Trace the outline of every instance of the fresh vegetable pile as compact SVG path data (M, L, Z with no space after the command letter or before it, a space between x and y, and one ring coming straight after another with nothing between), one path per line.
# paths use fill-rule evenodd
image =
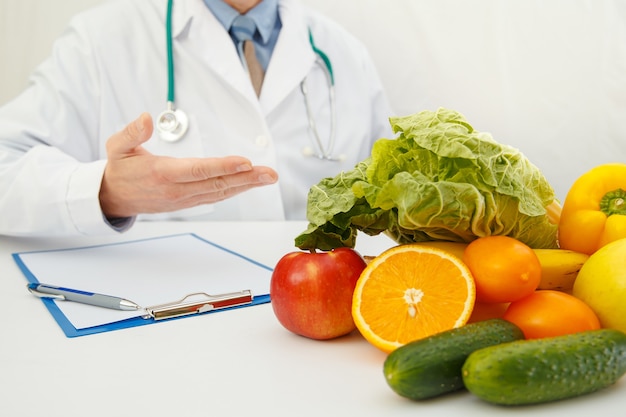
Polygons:
M513 237L534 248L552 248L557 246L557 225L550 221L549 208L555 201L554 191L539 169L516 149L496 142L489 134L476 131L459 112L441 108L435 112L425 111L409 116L390 119L392 127L399 136L395 139L380 139L375 143L370 157L360 163L352 170L324 180L310 189L306 214L310 225L295 241L298 248L328 250L339 247L354 247L358 230L370 235L386 233L399 243L405 243L436 240L469 242L480 236L505 235Z
M350 309L355 326L366 340L387 354L383 374L392 391L407 398L423 400L465 388L482 400L501 405L536 404L579 396L609 387L626 374L626 175L625 163L613 163L597 166L580 177L570 189L562 209L545 177L518 150L496 143L489 135L475 131L459 113L444 109L390 120L399 138L377 140L370 157L350 171L323 180L310 190L308 204L309 227L296 238L296 245L318 261L288 272L281 266L290 255L279 261L272 280L281 281L287 274L292 287L286 296L289 319L297 319L309 330L324 322L334 336L346 333L337 330L340 316L336 309L316 306L316 299L331 300L313 288L327 288L329 293L353 293L352 301L332 301ZM356 260L361 256L353 250L359 230L373 236L385 232L399 244L348 268L350 279L338 279L339 274L319 261L341 250ZM310 337L310 332L294 330L280 321L293 332Z

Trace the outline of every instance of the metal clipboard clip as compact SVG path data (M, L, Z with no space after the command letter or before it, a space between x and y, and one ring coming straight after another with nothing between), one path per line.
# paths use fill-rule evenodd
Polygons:
M145 308L146 314L143 318L152 318L155 320L160 320L208 312L214 310L243 305L252 303L253 297L251 290L242 290L244 291L214 295L210 295L202 292L190 294L186 296L178 301L157 305Z

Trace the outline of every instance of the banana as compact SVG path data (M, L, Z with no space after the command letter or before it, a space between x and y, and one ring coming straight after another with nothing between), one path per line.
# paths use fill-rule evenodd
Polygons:
M589 255L570 250L560 249L533 249L537 255L542 268L542 276L538 289L549 289L563 291L567 291L571 290L579 271L584 263L588 259ZM462 259L464 250L467 245L466 243L439 241L430 241L428 242L420 242L419 244L442 249Z
M534 249L540 261L542 269L542 276L538 289L550 289L564 291L572 290L575 279L583 265L589 257L589 255L570 250L560 249Z

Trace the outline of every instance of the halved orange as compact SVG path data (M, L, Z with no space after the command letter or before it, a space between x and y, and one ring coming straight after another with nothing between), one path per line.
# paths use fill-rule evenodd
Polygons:
M352 314L356 325L363 337L376 347L387 353L409 342L419 339L466 324L472 312L475 300L475 285L470 271L460 258L442 249L416 244L403 244L389 249L371 260L360 276L353 295Z

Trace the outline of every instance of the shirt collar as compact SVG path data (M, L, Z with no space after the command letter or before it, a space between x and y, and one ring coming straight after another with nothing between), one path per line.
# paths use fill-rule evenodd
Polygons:
M263 43L267 43L279 18L278 9L278 0L263 0L245 14L254 20L262 39ZM233 21L240 14L222 0L204 0L204 2L217 19L224 27L228 31Z

